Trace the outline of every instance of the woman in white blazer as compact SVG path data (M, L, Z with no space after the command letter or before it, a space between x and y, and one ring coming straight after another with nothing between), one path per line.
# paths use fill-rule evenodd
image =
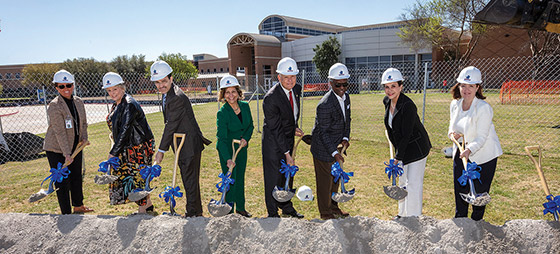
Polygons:
M452 134L459 142L465 142L465 150L462 154L458 152L458 148L454 145L453 164L454 187L456 208L455 218L468 216L468 203L461 198L460 193L469 193L469 185L461 186L457 180L462 174L464 168L462 163L461 158L466 157L470 162L474 162L481 167L480 174L480 181L477 180L473 181L477 193L489 192L491 183L495 173L497 162L497 158L503 153L492 121L493 115L492 107L488 103L484 101L485 97L482 93L481 81L481 71L471 65L463 69L457 79L457 83L451 90L454 99L450 105L450 121L448 133L450 138ZM473 211L470 217L474 220L482 220L486 206L473 206ZM464 134L465 139L459 137Z

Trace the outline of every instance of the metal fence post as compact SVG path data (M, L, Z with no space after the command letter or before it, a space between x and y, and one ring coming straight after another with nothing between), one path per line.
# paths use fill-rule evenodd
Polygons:
M423 97L423 104L422 121L423 126L424 124L425 117L426 103L426 92L428 80L428 64L426 61L424 71L424 80Z
M220 91L219 84L219 78L220 77L216 76L216 80L217 90L218 96ZM220 102L217 98L217 108L218 106L217 110L219 111L220 107Z
M260 95L258 91L259 90L258 79L258 74L256 74L255 78L256 82L255 86L257 98L257 132L260 133L261 133L260 126L260 120L259 99Z
M44 99L43 102L44 102L45 110L47 121L47 127L48 125L50 120L48 114L47 97L47 92L45 87L44 85L42 86Z
M303 102L305 90L305 70L306 69L302 70L302 93L301 97L300 115L300 129L303 129Z

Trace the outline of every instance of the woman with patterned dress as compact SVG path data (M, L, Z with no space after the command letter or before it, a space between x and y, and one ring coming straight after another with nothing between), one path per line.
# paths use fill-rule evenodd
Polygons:
M112 169L112 175L118 176L117 180L110 184L109 193L111 205L122 204L128 202L128 195L136 189L144 188L145 184L145 180L141 177L139 165L151 165L154 152L154 139L153 134L148 124L144 113L138 102L130 95L125 93L124 81L118 73L108 72L103 78L103 87L114 101L110 112L107 118L107 123L112 133L112 138L114 142L108 156L109 159L113 157L118 157L120 162L120 167ZM139 204L138 213L145 213L148 211L153 211L153 206L149 195L135 203Z

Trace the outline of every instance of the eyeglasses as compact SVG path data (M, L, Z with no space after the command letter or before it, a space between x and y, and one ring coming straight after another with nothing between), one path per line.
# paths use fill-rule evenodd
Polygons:
M70 88L74 85L71 83L68 84L64 85L59 85L57 86L59 89Z
M349 84L347 82L343 83L336 83L335 81L335 87L337 87L338 88L342 86L347 87Z

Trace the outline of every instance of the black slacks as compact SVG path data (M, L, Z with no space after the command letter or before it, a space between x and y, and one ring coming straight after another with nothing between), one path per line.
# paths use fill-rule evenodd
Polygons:
M263 151L263 166L265 194L265 200L267 212L269 217L274 216L278 216L278 208L280 208L284 214L287 214L295 212L291 200L284 202L278 202L272 195L272 193L276 185L277 186L283 188L287 179L279 171L281 165L281 158L271 158L267 156L266 157ZM289 188L293 188L293 178L290 178L289 184ZM283 154L280 156L284 156Z
M195 216L202 216L202 210L200 188L199 180L200 172L201 156L201 152L195 153L193 157L187 158L179 158L178 163L181 173L182 180L187 203L186 204L186 217Z
M83 205L82 173L82 152L80 152L74 159L72 163L68 167L70 172L67 178L63 179L62 183L55 183L55 187L59 189L56 192L58 201L62 214L72 214L72 206L77 207ZM48 151L46 153L50 168L57 168L58 163L64 164L65 158L62 154ZM46 180L44 184L49 184Z
M469 204L461 198L460 193L469 193L470 188L468 182L465 186L461 186L457 180L462 174L464 167L461 159L459 157L460 153L458 149L454 155L453 169L454 189L456 208L455 218L464 217L468 217L468 212ZM479 193L489 192L490 188L495 172L498 158L497 157L483 164L477 165L481 167L480 174L480 181L477 179L473 180L476 192ZM472 219L477 221L483 218L486 206L473 206L473 211L471 215Z

